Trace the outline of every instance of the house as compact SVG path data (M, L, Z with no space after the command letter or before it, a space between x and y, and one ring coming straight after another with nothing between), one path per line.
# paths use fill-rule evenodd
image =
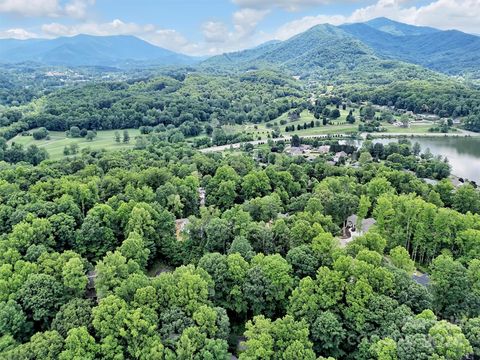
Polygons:
M358 217L354 214L347 218L345 231L348 237L341 239L340 243L343 248L357 237L361 236L367 232L376 224L376 220L372 218L364 219L361 222L361 227L359 230L357 227Z
M330 145L324 145L317 148L317 150L318 152L322 154L326 154L330 152Z
M298 147L293 147L293 146L288 148L287 151L289 153L292 155L302 155L309 151L311 148L311 146L309 145L301 145Z
M341 158L347 158L348 156L348 154L346 152L342 151L337 153L336 153L333 159L334 163L338 163L339 162Z
M357 236L363 235L365 233L369 231L369 230L376 222L374 218L363 219L361 225L361 231L360 229L356 229L357 225L358 219L357 215L354 214L347 218L347 227L349 227L353 230L352 233L357 233Z

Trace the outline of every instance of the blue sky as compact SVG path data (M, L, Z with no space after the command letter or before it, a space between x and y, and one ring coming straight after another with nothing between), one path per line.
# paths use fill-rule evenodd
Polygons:
M480 33L480 0L0 0L0 38L51 38L61 36L71 36L81 33L96 35L116 35L123 34L134 35L159 46L194 55L209 55L251 47L272 39L285 39L321 23L330 23L336 25L347 22L359 22L382 16L415 25L425 25L445 29L458 29L466 32Z

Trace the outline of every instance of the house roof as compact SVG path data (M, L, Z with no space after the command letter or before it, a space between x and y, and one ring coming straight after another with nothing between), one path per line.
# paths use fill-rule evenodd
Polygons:
M376 224L376 220L372 218L370 218L362 220L362 230L363 232L367 232L372 226ZM357 221L357 215L354 214L347 218L347 224L350 223L351 223L354 225L356 225Z

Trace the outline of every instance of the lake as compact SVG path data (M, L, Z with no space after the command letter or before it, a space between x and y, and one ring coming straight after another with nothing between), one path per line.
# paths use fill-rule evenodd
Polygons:
M428 147L433 154L447 157L452 168L452 174L467 179L480 183L480 137L440 137L432 138L419 137L415 138L408 138L412 143L419 142L423 153ZM372 141L386 144L393 141L398 141L398 139L376 139Z

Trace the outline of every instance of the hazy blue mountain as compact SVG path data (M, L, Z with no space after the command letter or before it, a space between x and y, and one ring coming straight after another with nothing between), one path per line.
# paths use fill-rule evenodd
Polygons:
M366 22L365 24L375 29L391 34L391 35L402 36L420 35L431 34L439 31L440 30L429 27L414 26L398 22L384 17L379 17Z
M125 66L146 63L161 65L183 65L195 63L197 59L173 52L153 45L133 36L101 36L79 35L72 37L65 37L49 40L45 39L17 40L8 39L0 41L0 62L7 63L14 63L31 61L49 65L84 66Z

